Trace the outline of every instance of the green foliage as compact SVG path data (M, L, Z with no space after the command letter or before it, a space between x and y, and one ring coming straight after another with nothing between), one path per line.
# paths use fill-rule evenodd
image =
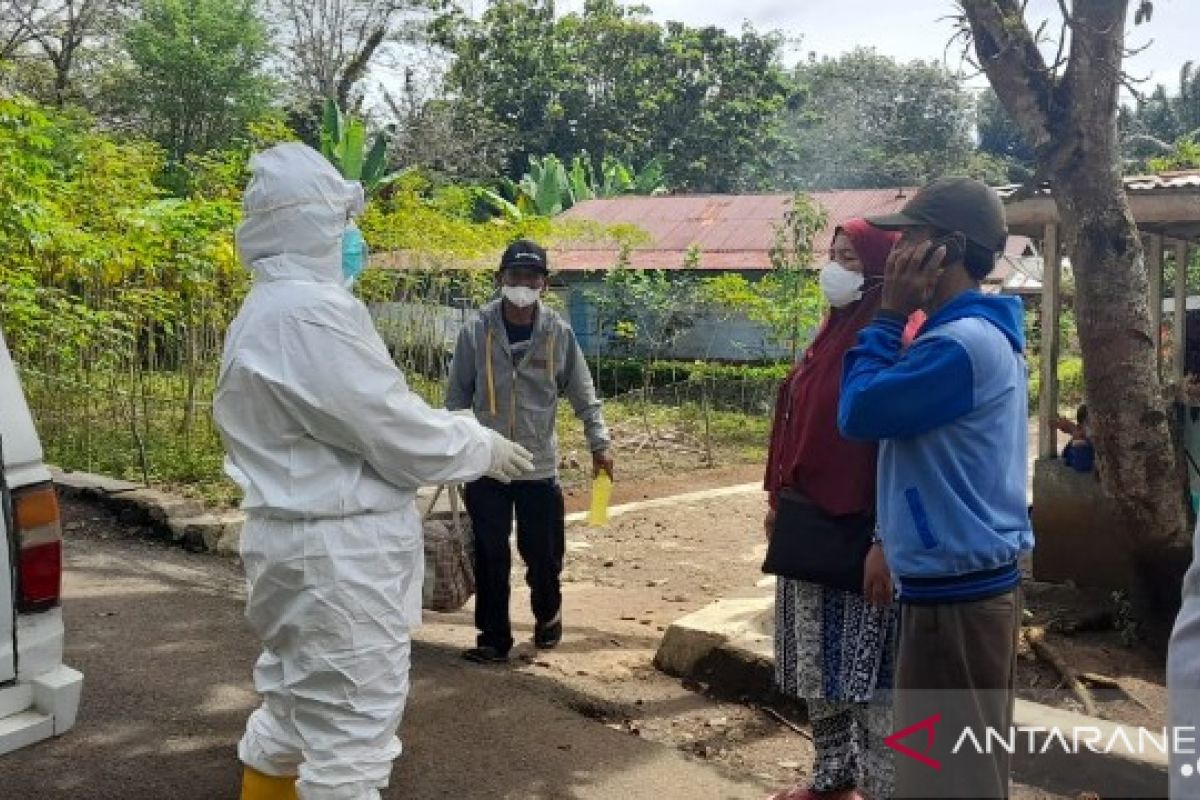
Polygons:
M154 182L164 166L160 149L143 142L123 142L88 131L87 123L67 116L52 117L24 100L0 100L0 163L4 163L11 179L0 181L0 202L15 210L0 225L0 312L15 355L39 361L52 355L64 366L129 359L130 352L112 348L114 342L130 342L150 325L167 328L194 323L196 313L213 311L221 322L230 308L229 291L241 277L228 236L236 217L236 205L226 200L166 200ZM127 287L127 302L111 304L96 297ZM55 341L65 346L46 352Z
M1059 359L1058 370L1059 392L1059 407L1073 415L1074 410L1085 402L1085 393L1083 363L1081 356L1065 356ZM1036 411L1040 402L1041 379L1040 360L1035 356L1029 358L1029 375L1028 379L1029 407L1031 411Z
M122 97L143 134L159 143L171 161L179 164L191 154L224 147L267 111L272 87L264 68L273 51L266 27L253 0L142 0L140 15L127 32L124 40L133 67L123 81Z
M759 313L750 316L769 325L777 340L788 345L793 361L797 359L803 342L815 327L824 309L825 301L810 267L813 262L813 240L827 223L827 216L824 210L806 195L797 193L782 226L778 228L771 252L773 270L758 283L758 291L766 302Z
M662 270L633 269L626 263L620 263L606 273L601 291L591 291L591 299L597 310L600 330L610 333L617 352L646 359L658 358L688 330L695 325L697 281L686 273L670 274Z
M1031 178L1037 167L1037 157L1035 151L1027 142L1023 134L1004 108L994 90L989 88L980 94L977 107L978 148L981 154L993 157L998 160L1006 180L1013 182L1020 182Z
M518 183L502 182L509 198L485 189L482 197L498 213L510 219L518 219L525 215L552 217L588 199L611 197L626 194L657 194L663 190L663 166L661 158L652 159L640 172L611 156L604 158L598 182L591 163L585 153L572 158L569 170L558 156L552 154L541 157L531 157L529 170Z
M1150 95L1138 104L1133 113L1134 130L1154 137L1162 141L1171 142L1184 137L1193 136L1200 132L1200 70L1193 61L1188 61L1180 69L1175 94L1169 94L1165 86L1159 84Z
M917 186L941 175L979 170L973 159L974 102L962 83L941 64L916 61L905 64L866 48L837 57L806 61L795 69L796 96L785 114L784 131L789 156L782 161L776 181L782 185L809 189Z
M210 405L224 333L249 287L249 275L237 260L233 241L250 154L292 134L271 118L252 125L226 149L187 159L184 196L171 196L157 184L168 164L161 148L150 142L97 133L90 120L71 113L49 112L28 100L0 98L0 203L9 212L0 216L0 323L20 372L49 455L60 465L167 483L187 483L207 497L230 499L231 489L220 473L221 448L212 423ZM609 234L597 226L558 224L541 218L473 223L471 188L437 186L409 173L369 207L361 225L380 263L400 269L369 269L357 287L366 300L393 300L426 306L478 304L492 293L495 257L514 237L529 236L551 242L559 235L602 238ZM389 340L406 369L440 383L446 351L425 326L390 330Z
M1164 273L1163 284L1164 298L1173 298L1175 294L1176 273L1177 267L1174 250L1172 247L1164 259ZM1200 293L1200 251L1192 250L1190 254L1190 259L1186 268L1187 274L1186 283L1188 295Z
M1147 163L1148 168L1151 172L1158 173L1179 170L1195 169L1200 168L1200 141L1192 134L1176 140L1170 151L1161 155L1150 158Z
M243 188L249 179L249 161L255 153L282 142L293 141L297 138L283 121L273 116L268 116L250 123L246 131L233 139L226 148L191 156L187 159L182 177L187 188L184 194L197 196L213 200L224 200L236 203L240 201Z
M626 194L643 195L654 195L665 191L664 180L665 167L662 157L655 157L639 171L612 156L605 156L601 169L601 179L598 183L591 175L590 165L584 157L576 156L574 170L581 170L586 166L589 186L585 188L585 193L595 197L613 197Z
M738 37L714 27L693 28L677 23L657 24L643 7L626 7L613 0L588 0L582 11L555 17L553 0L497 0L476 21L465 14L442 20L439 40L457 55L446 80L450 91L483 126L507 128L511 145L506 172L516 179L534 155L553 154L565 159L586 151L601 164L607 156L642 165L662 155L665 184L692 191L729 191L759 183L776 145L776 116L789 93L780 59L784 39L776 34L759 34L747 26Z
M473 222L470 215L471 195L455 187L437 188L419 174L405 173L397 178L386 194L369 204L359 223L373 251L407 253L419 259L417 266L425 268L453 265L472 265L486 256L488 267L510 241L518 238L549 239L556 228L549 220L532 217L511 221L495 220L482 224Z
M339 171L348 180L360 181L368 195L374 194L376 190L393 182L399 177L400 173L387 174L387 153L390 137L387 133L378 133L368 149L366 125L365 121L354 115L344 115L334 100L328 98L325 102L320 133L320 148L322 153Z
M766 325L770 331L773 343L788 347L793 362L798 357L800 349L818 324L825 307L825 301L811 267L813 260L812 242L828 221L824 210L805 194L796 194L783 224L778 227L771 251L772 271L755 283L736 273L727 273L703 279L698 296L710 308L727 313L742 313L750 320Z
M517 185L518 194L516 200L518 208L524 213L542 216L553 216L574 205L573 185L561 160L556 155L548 155L540 159L530 158L530 171L525 174Z
M172 480L191 474L196 462L179 457L208 436L215 447L211 426L201 422L203 388L213 377L221 337L246 287L246 275L237 262L230 236L238 215L238 204L229 198L169 198L155 185L166 164L161 148L143 141L122 141L92 131L89 122L66 114L50 114L26 101L0 98L0 161L6 173L0 184L0 202L17 211L0 221L0 320L14 358L22 372L48 451L65 466L102 466L111 472ZM180 392L163 408L155 394L166 383Z
M629 357L602 357L588 359L595 383L603 395L609 397L623 394L647 386L663 387L684 382L710 381L732 384L752 383L776 386L788 373L790 364L757 364L743 365L696 361L648 360Z
M1083 362L1081 357L1070 356L1060 360L1058 371L1060 402L1068 407L1077 407L1084 402L1085 395Z

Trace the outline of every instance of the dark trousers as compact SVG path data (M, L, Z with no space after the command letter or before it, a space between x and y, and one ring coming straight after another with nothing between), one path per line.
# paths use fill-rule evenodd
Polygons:
M533 614L540 626L552 622L561 610L561 577L565 551L564 501L561 488L555 480L517 481L506 485L487 477L465 486L465 502L472 524L475 542L476 599L475 620L479 633L476 643L507 653L513 645L509 610L511 559L510 540L514 511L516 516L518 550L527 567L526 580L530 588Z
M989 728L1007 741L1012 727L1017 646L1022 610L1019 589L986 600L935 605L902 605L895 697L895 724L898 732L926 721L934 733L931 747L926 730L905 738L904 744L941 762L940 771L902 754L896 755L896 798L1009 798L1010 754L996 745L986 754ZM957 754L951 751L969 727L982 748L963 746Z

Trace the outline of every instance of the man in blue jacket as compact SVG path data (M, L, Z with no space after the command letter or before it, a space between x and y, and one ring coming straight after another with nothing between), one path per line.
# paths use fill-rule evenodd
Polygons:
M880 441L878 476L878 525L887 565L896 578L902 610L896 685L897 731L916 725L913 741L902 743L928 758L897 758L897 797L1008 797L1009 759L1001 747L980 755L970 743L951 753L968 726L985 747L988 727L1007 740L1012 723L1013 689L1021 615L1019 558L1034 545L1026 505L1027 437L1027 387L1022 306L1016 298L982 295L981 282L992 270L1008 238L1004 210L998 195L979 181L947 177L923 189L897 214L870 220L875 226L903 233L889 260L879 316L863 331L845 363L838 423L847 438ZM901 346L906 319L920 307L930 318L908 351Z

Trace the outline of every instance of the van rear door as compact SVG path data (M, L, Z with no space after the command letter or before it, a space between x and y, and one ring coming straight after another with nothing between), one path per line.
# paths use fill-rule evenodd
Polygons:
M3 336L0 331L0 449L0 474L3 478L5 507L11 509L9 489L14 490L49 481L51 477L43 462L43 452L13 363ZM15 596L16 534L11 513L3 520L0 538L0 683L14 680L16 671L15 622L16 609Z
M15 608L13 562L12 555L15 549L15 534L12 527L8 492L3 480L4 468L2 454L0 454L0 509L4 509L0 516L0 585L0 684L14 680L16 676ZM0 440L0 451L2 451L2 440Z

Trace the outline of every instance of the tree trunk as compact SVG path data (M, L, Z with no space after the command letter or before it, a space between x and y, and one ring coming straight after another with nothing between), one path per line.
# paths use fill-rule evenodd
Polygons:
M1071 4L1061 35L1071 40L1067 65L1047 65L1025 20L1021 0L960 0L980 61L1006 110L1038 152L1039 168L1033 183L1050 180L1076 280L1076 305L1088 403L1102 485L1118 500L1128 527L1130 553L1138 566L1142 584L1131 588L1143 610L1162 619L1172 618L1171 603L1178 607L1176 572L1188 539L1185 480L1172 438L1167 399L1163 395L1150 310L1149 279L1138 229L1130 211L1121 176L1117 117L1128 0L1096 0Z
M1129 557L1135 565L1136 584L1129 588L1135 612L1151 642L1163 645L1179 604L1179 590L1190 555L1187 539L1186 477L1173 442L1167 401L1162 392L1148 297L1148 276L1143 249L1129 214L1122 183L1112 170L1097 169L1083 159L1067 175L1055 173L1054 188L1075 277L1078 328L1085 369L1085 388L1101 480L1106 491L1120 501L1129 535Z
M1132 220L1120 178L1111 170L1084 159L1074 168L1054 175L1055 194L1076 279L1076 305L1080 341L1085 367L1085 386L1103 486L1122 502L1130 516L1132 538L1146 544L1184 539L1186 532L1186 506L1160 378L1148 296L1149 284L1143 249Z

